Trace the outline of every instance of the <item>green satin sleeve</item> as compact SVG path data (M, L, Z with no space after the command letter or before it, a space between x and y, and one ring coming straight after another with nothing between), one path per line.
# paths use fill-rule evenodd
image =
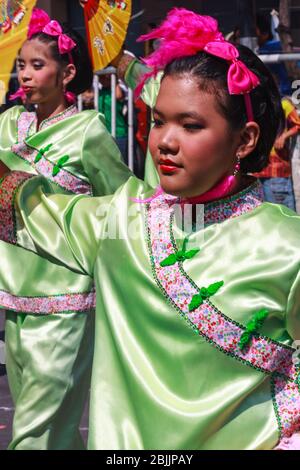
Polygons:
M286 327L287 331L291 337L296 340L300 340L300 265L299 267L299 271L293 282L288 299L287 304L287 316Z
M0 241L0 307L7 308L11 305L13 310L18 310L18 306L17 299L12 299L13 295L27 299L29 295L32 297L56 296L60 294L75 294L85 292L89 292L93 286L93 282L90 276L83 274L78 274L78 272L65 267L59 264L50 262L48 257L42 257L31 251ZM23 268L28 266L28 270ZM22 304L26 304L26 299Z
M190 243L200 249L196 256L170 268L159 278L156 257L163 256L172 246L169 230L174 234L178 246L182 245L184 237L172 219L170 205L151 203L148 208L132 200L150 196L144 184L132 177L112 197L96 198L84 196L52 195L50 183L39 176L24 183L16 196L17 242L23 246L27 244L53 261L76 272L93 275L97 294L95 344L91 392L89 443L90 449L199 449L203 450L232 449L273 449L279 438L277 415L274 408L274 394L270 369L273 356L266 348L266 357L256 348L254 357L241 361L241 355L230 354L226 342L231 329L244 328L258 309L267 308L269 315L259 331L262 347L266 346L264 339L290 348L299 331L299 240L300 218L291 211L275 204L262 203L254 208L249 202L250 194L233 196L237 202L243 199L245 211L233 212L230 218L230 204L221 202L210 209L210 215L218 219L190 236ZM199 327L208 322L207 331L197 334L178 306L190 289L209 285L221 280L225 283L212 298ZM292 394L285 396L297 417ZM255 361L265 361L267 369L258 368ZM281 357L275 355L278 371L282 368Z
M31 171L30 167L27 162L21 160L17 157L13 155L11 151L11 147L17 140L17 121L21 113L25 111L25 108L22 106L15 106L0 114L0 160L11 170Z
M15 215L17 222L17 242L20 246L44 256L51 261L58 263L78 273L93 276L94 265L98 250L98 246L101 239L101 234L111 202L112 196L100 198L78 195L74 196L54 194L52 184L43 177L32 177L21 186L15 197Z
M156 102L157 96L159 91L162 73L158 73L156 77L151 79L146 82L141 93L141 97L145 103L147 105L151 108L153 108ZM136 88L142 77L149 69L144 65L136 59L130 63L126 71L125 77L125 81L128 86L133 90ZM156 187L159 183L159 179L158 174L156 170L148 147L147 151L145 167L145 174L144 181L152 187Z
M97 113L85 129L84 135L82 140L81 157L83 168L93 188L93 194L96 196L108 195L114 193L132 174L128 167L124 164L119 150L114 140L105 127L103 116Z
M129 88L134 90L138 85L144 75L149 72L149 68L140 62L139 60L135 59L129 65L126 71L125 76L125 81ZM154 107L157 97L159 91L162 74L162 72L159 72L156 77L149 78L145 84L142 91L141 96L146 105L152 108Z

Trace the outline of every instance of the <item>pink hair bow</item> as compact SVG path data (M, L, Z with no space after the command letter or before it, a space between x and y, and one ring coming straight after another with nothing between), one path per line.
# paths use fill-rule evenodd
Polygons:
M239 52L233 44L225 41L213 41L206 44L203 50L210 54L231 62L231 64L228 70L227 78L228 90L231 95L240 94L244 95L246 109L248 121L253 121L254 119L253 110L249 93L260 84L258 77L242 62L238 60Z
M58 46L60 54L70 53L72 49L76 46L76 44L68 35L64 34L60 25L56 20L52 20L43 28L42 32L51 36L58 36Z
M227 81L228 79L228 89L230 94L243 94L248 93L257 86L258 86L260 82L257 76L251 71L248 68L244 63L238 60L239 52L233 44L225 41L215 41L207 43L204 49L207 53L221 58L231 62L228 72Z
M28 33L27 35L29 39L35 34L40 33L43 29L51 20L49 16L44 10L36 8L34 8L32 12L32 14L28 29Z

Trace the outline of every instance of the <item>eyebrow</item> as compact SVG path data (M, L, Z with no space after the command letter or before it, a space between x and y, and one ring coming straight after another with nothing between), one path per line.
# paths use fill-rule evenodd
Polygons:
M176 114L176 118L181 119L190 118L198 120L202 120L204 117L197 113L192 111L193 112L185 112ZM154 107L152 111L162 117L164 117L164 114L156 108Z
M45 59L40 57L38 57L31 59L30 62L40 61L41 62L45 62ZM20 58L22 57L17 57L17 62L24 62L24 59Z

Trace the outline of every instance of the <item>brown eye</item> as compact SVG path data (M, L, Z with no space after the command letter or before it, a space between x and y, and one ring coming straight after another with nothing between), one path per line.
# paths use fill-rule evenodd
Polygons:
M154 119L150 122L155 126L153 127L160 127L164 124L163 123L161 120L153 118Z
M195 123L188 123L183 125L184 129L185 129L189 131L196 131L204 128L203 127L201 124Z
M40 70L43 66L45 64L38 63L34 63L34 69L36 70Z

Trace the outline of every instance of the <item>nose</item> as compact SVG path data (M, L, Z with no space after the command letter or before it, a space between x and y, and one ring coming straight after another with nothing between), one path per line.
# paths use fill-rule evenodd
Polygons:
M30 70L30 69L31 68L23 66L25 67L23 69L19 71L18 78L19 76L19 81L23 83L30 81L32 78Z
M161 132L160 137L158 141L158 148L161 154L172 154L174 155L178 153L179 148L179 144L177 135L176 131L177 130L172 127L168 126L165 126L165 129Z

